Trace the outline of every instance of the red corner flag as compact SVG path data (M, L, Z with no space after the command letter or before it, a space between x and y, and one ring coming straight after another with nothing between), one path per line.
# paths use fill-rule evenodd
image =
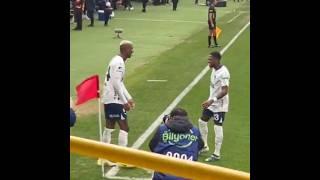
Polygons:
M77 93L77 100L76 105L78 105L84 103L89 100L95 98L99 98L99 79L98 75L94 75L84 80L81 84L77 85L76 89Z

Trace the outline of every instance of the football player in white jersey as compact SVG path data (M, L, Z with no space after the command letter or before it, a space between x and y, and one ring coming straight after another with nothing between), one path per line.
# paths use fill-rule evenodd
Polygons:
M215 142L215 150L213 154L208 158L204 161L214 161L220 159L220 151L223 139L223 124L225 117L225 113L228 112L229 100L228 92L229 88L229 84L230 76L228 69L224 65L220 64L221 56L219 52L215 51L215 52L210 53L208 60L208 65L212 70L211 78L210 83L210 94L208 99L202 103L203 110L201 118L199 120L199 129L203 139L204 143L204 147L201 152L209 151L208 142L207 144L208 129L207 122L213 117L214 122Z
M127 90L123 82L125 74L125 63L131 56L133 52L133 43L130 41L124 40L120 42L120 54L114 56L110 62L106 73L103 90L103 94L102 101L104 104L104 109L106 122L106 126L104 130L103 135L102 141L106 143L111 143L112 132L115 130L115 123L118 122L120 129L118 139L118 145L123 146L127 146L128 140L128 133L129 129L127 120L127 116L126 112L134 108L135 104L131 96Z

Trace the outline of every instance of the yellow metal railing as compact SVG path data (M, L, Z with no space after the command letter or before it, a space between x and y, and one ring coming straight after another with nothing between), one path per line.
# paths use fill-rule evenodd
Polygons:
M116 145L103 143L96 141L73 136L70 136L70 152L90 157L107 159L112 161L117 162L133 165L139 167L151 169L161 172L166 173L177 176L194 179L205 180L249 180L250 178L250 174L245 172L230 169L212 165L191 161L178 159L159 154L154 153L131 148L118 146Z

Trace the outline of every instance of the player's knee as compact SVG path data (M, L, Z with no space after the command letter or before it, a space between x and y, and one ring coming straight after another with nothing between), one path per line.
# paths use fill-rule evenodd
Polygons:
M107 120L106 123L106 127L110 129L114 129L115 127L115 122L114 122L111 120Z
M211 117L205 116L207 115L202 115L200 119L203 121L208 122L210 118Z
M222 126L224 124L222 122L214 121L214 124L218 126Z
M129 127L120 127L120 129L127 132L128 134L129 130Z

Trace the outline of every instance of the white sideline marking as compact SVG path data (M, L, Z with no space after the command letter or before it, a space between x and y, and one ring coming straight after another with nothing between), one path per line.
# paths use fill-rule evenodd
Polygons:
M147 80L147 82L167 82L169 80Z
M240 16L240 12L239 14L235 16L226 23L231 23L233 21L238 17Z
M206 66L196 77L176 98L174 100L158 117L149 127L134 143L131 147L135 149L138 149L145 141L152 132L160 125L162 121L162 117L166 114L169 114L170 112L182 99L200 80L209 70L209 66ZM224 48L220 51L221 55L230 47L245 29L250 25L250 20L232 39ZM121 169L117 166L110 168L110 170L104 175L107 177L115 176L118 172Z
M162 22L171 22L186 23L192 23L203 24L207 24L207 22L203 21L193 21L177 20L173 20L157 19L140 19L136 18L138 19L132 18L115 18L113 19L126 20L142 21Z

